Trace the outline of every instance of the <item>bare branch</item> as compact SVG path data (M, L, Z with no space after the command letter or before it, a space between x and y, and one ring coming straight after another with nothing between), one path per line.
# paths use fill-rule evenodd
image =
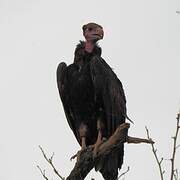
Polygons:
M179 180L178 174L178 170L176 170L178 169L174 170L174 174L173 175L175 180Z
M127 136L127 138L126 142L128 143L132 143L136 144L143 143L154 144L154 141L151 139L146 139L133 137Z
M67 176L67 180L83 180L89 172L96 164L102 158L103 158L110 153L112 153L120 147L122 143L128 142L129 143L152 143L150 144L154 143L151 139L147 139L137 138L127 136L128 130L130 126L130 124L128 123L123 123L118 127L113 135L106 141L102 144L100 146L98 150L98 153L96 157L93 157L93 149L89 147L83 151L81 152L80 157L75 166L68 177Z
M155 149L153 142L151 145L153 154L154 154L156 161L158 165L161 178L161 180L164 180L164 177L163 176L165 172L166 171L162 170L162 165L161 167L163 160L163 159L162 157L160 161L158 158L157 153L157 149ZM149 133L149 131L147 127L145 127L148 139L151 140Z
M180 111L177 115L176 120L177 118L176 129L175 136L173 138L173 149L171 161L171 173L170 180L173 180L173 177L176 177L175 172L175 163L176 151L178 147L176 144L177 144L177 139L180 127L179 129L180 124L179 126L180 116Z
M161 164L164 159L162 157L159 163Z
M177 145L176 147L176 151L180 146L180 145Z
M58 171L55 167L52 160L53 160L54 154L53 152L53 155L49 158L47 157L44 151L40 145L39 147L43 155L46 160L51 166L53 169L55 173L61 180L65 180L65 178L64 178L60 175Z
M49 180L45 173L45 170L42 170L37 164L37 167L42 175L44 179Z
M93 150L92 146L88 147L83 151L80 154L78 160L75 165L69 176L68 176L66 180L83 180L93 167L98 163L100 159L105 157L109 154L121 147L122 143L136 143L134 144L141 143L145 143L152 144L154 143L151 138L147 139L132 137L128 136L128 130L130 126L130 124L128 123L124 123L119 126L111 137L100 145L96 157L93 156ZM58 172L53 163L54 152L53 155L49 158L47 157L44 151L40 145L39 147L45 159L51 166L56 174L61 180L65 180ZM129 171L129 167L128 166L128 170L120 175L120 177L122 177ZM41 172L43 175L42 171Z

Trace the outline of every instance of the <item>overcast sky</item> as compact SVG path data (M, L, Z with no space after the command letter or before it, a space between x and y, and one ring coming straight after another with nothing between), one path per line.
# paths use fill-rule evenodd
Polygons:
M0 82L1 86L0 101L1 112L0 117L0 180L38 180L43 179L35 165L39 164L43 168L47 169L47 175L51 178L55 179L52 172L41 155L38 145L42 146L49 156L55 151L54 162L62 175L67 177L75 162L68 159L80 149L66 121L56 85L56 69L59 62L64 61L68 64L73 63L73 55L75 47L79 40L83 39L81 27L84 23L95 22L100 24L104 27L105 37L100 43L103 57L114 70L123 84L127 100L128 114L135 123L129 130L130 136L146 137L145 126L149 128L152 137L156 142L159 156L169 159L172 151L172 141L171 137L174 133L176 121L175 117L180 105L180 14L176 13L180 8L180 0L156 0L146 1L142 0L130 1L117 0L112 1L94 0L89 1L79 0L74 1L66 0L0 0ZM130 171L126 176L126 180L142 179L151 180L160 180L158 169L149 145L126 145L124 163L121 173L130 165ZM86 179L93 177L97 180L102 179L99 173L92 172ZM167 171L165 175L168 180L170 161L164 161L164 167ZM176 165L180 168L180 152L178 151Z

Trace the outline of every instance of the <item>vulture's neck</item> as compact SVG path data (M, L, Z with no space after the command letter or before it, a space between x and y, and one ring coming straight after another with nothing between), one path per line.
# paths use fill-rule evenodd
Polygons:
M85 41L85 51L89 53L92 53L95 46L95 45L96 44L91 41Z
M91 44L87 43L84 41L80 41L79 45L78 43L75 50L74 63L77 63L78 64L82 62L85 57L85 56L89 55L88 56L90 55L93 56L101 56L101 49L98 45L97 43Z

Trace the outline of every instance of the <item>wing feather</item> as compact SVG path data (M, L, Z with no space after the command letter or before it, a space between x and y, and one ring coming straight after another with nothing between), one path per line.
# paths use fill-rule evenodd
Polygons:
M64 63L60 63L57 69L57 82L59 93L63 106L64 110L68 123L74 134L79 143L80 143L79 140L75 124L76 116L71 105L71 103L68 91L67 76L67 65Z
M109 137L115 131L117 127L125 121L126 115L126 100L122 84L110 67L101 57L97 56L96 56L92 59L91 64L91 74L95 90L95 97L102 96L104 109L106 116L106 120L108 132Z

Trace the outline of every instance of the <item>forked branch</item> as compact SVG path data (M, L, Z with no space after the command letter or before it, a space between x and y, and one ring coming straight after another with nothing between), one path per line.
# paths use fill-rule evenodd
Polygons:
M85 150L81 152L80 156L69 176L66 179L67 180L82 180L85 178L92 168L96 167L95 166L101 158L103 158L107 155L114 152L116 150L120 147L121 147L121 144L126 142L129 143L136 143L134 144L141 143L146 143L151 144L155 143L150 139L146 139L133 137L128 136L128 130L130 126L130 124L128 123L123 123L118 127L114 133L108 140L101 144L98 150L97 156L95 158L93 155L93 148L91 147L86 148ZM46 160L51 166L56 174L61 180L65 180L58 172L52 162L53 156L50 158L48 158L42 148L43 147L38 147L40 148L43 155ZM129 171L129 167L128 170L126 171ZM126 173L125 171L124 175Z
M53 162L54 152L50 158L49 159L40 145L39 147L45 159L50 165L53 169L53 170L58 177L62 180L64 180L66 179L62 177L59 173L55 166L54 166ZM39 166L37 166L38 168L41 172L41 173L46 180L48 180L48 179L45 175L45 169L43 172Z
M112 136L99 147L97 156L94 159L93 154L93 150L92 148L88 148L84 150L81 154L79 159L78 162L76 162L75 166L68 177L67 176L67 180L83 180L90 171L96 164L100 159L105 157L107 154L112 153L121 146L121 143L126 143L124 142L131 143L136 143L134 144L141 143L151 143L149 144L155 143L150 139L146 139L131 137L126 134L128 134L128 130L130 126L130 124L129 123L125 123L120 125Z
M173 180L173 176L176 180L177 175L178 177L178 172L179 171L175 170L175 163L176 151L179 146L178 144L177 146L177 140L180 127L179 120L180 122L180 111L177 115L176 119L177 119L176 127L176 131L174 137L172 137L173 139L173 147L172 158L170 159L171 161L171 175L170 180Z
M159 159L157 155L157 150L154 145L155 144L151 144L152 150L153 153L155 158L158 165L159 170L160 174L161 180L164 180L164 174L165 172L162 168L162 163L164 159L162 157L159 161ZM147 127L145 127L146 129L147 136L150 141L151 139L149 133L149 131Z
M42 170L37 164L37 167L42 175L44 179L48 180L50 179L46 176L45 171L46 170Z

